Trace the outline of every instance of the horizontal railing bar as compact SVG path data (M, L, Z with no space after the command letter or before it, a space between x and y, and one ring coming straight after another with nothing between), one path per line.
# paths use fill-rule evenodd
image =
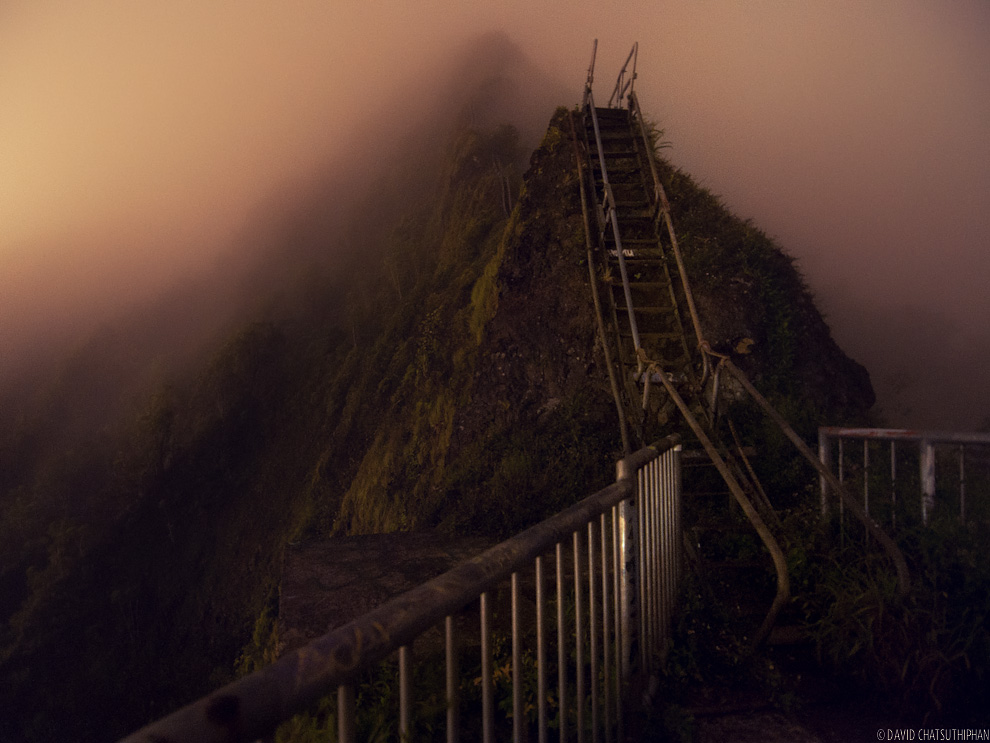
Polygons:
M933 443L982 444L990 445L990 434L984 433L932 431L909 429L861 428L822 427L818 432L830 438L870 439L883 440L927 441Z
M674 447L680 439L671 435L621 460L616 467L620 480L555 515L421 585L406 592L349 623L318 638L255 673L231 683L122 739L127 742L162 740L193 740L210 742L254 741L269 735L282 722L313 705L332 690L355 679L359 673L415 639L421 633L459 611L538 556L548 552L574 532L636 494L635 469Z

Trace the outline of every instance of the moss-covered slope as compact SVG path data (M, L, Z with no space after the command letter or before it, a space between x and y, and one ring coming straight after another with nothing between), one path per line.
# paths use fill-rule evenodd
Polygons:
M416 192L372 231L385 237L336 265L307 267L294 290L266 302L194 372L173 376L123 420L39 465L30 458L31 421L4 425L0 445L8 461L0 494L0 674L3 680L0 739L111 738L207 691L233 674L236 659L275 596L282 552L288 542L344 534L432 527L497 536L508 534L607 484L620 449L617 420L595 336L578 187L566 110L559 110L528 165L512 127L460 132L438 164L397 173L395 183L414 184ZM866 373L837 349L790 260L752 226L735 219L685 175L664 165L664 174L710 338L723 345L742 335L757 341L745 362L759 386L810 425L863 415L872 398Z

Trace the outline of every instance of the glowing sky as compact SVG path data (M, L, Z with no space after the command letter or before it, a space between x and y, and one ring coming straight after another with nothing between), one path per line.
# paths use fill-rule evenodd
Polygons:
M70 317L80 322L215 261L256 203L286 180L354 146L354 128L395 92L421 86L428 91L449 49L484 31L504 29L536 64L574 87L569 105L577 102L594 38L599 37L598 79L604 89L635 40L640 42L638 91L644 108L666 129L670 158L795 254L844 348L869 368L888 412L900 424L974 426L990 415L990 391L973 372L990 363L990 291L990 4L980 0L906 0L884 3L838 0L775 1L691 0L617 3L437 0L319 0L267 1L0 0L0 343L11 354L28 335ZM927 387L939 402L929 409L918 402Z

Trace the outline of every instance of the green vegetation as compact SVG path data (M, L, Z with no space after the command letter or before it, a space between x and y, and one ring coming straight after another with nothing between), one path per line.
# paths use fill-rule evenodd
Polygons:
M440 163L415 162L379 192L415 191L405 200L390 197L387 219L372 209L374 238L331 265L305 265L293 290L267 299L188 371L161 373L151 393L129 398L131 407L88 429L65 411L85 367L111 363L106 341L65 366L20 414L0 421L0 672L3 680L1 738L97 740L117 736L273 659L278 641L275 621L282 553L289 542L354 533L428 528L505 537L610 482L619 446L615 413L594 338L577 182L564 110L559 110L522 184L524 154L511 127L461 132ZM792 262L755 228L737 219L685 175L661 163L704 321L716 346L743 335L757 341L746 371L802 431L862 414L871 402L866 374L836 348ZM771 438L762 416L740 403L733 411L744 437L769 441L760 460L778 488L801 500L809 479ZM280 737L300 741L334 727L328 706L291 723ZM379 727L377 712L361 723L370 740ZM814 575L807 583L828 591L829 576ZM385 700L371 677L363 694Z
M926 724L950 721L973 724L988 719L984 703L990 691L990 568L983 556L983 527L940 524L930 528L917 528L903 534L899 540L911 564L916 584L911 594L902 600L896 593L896 578L883 559L853 542L823 550L821 558L805 562L802 578L809 586L803 600L820 659L835 672L856 682L865 692L894 707L906 719Z
M3 709L20 711L0 719L0 738L45 740L57 734L85 741L117 736L272 658L276 640L273 629L281 555L288 541L337 534L440 526L489 533L512 531L593 490L611 469L611 452L595 406L580 396L563 400L517 431L503 414L522 409L508 394L496 401L474 394L486 328L499 307L508 256L539 220L505 208L505 193L519 193L522 155L511 126L487 132L464 132L435 173L434 191L420 188L377 251L337 266L306 269L296 291L264 302L255 316L234 330L197 370L169 375L120 418L66 437L60 399L71 395L72 373L55 380L31 415L3 421L0 433L0 593L0 673L4 677ZM470 440L457 432L467 424L478 428ZM62 444L44 448L46 438Z
M901 532L899 542L910 562L915 582L910 596L898 597L895 574L885 555L858 535L839 536L837 523L822 524L812 506L790 510L785 519L788 562L795 596L785 614L802 624L809 636L804 644L754 650L742 637L748 626L729 608L734 594L689 573L682 589L681 609L648 728L664 732L660 739L691 741L696 727L695 713L756 709L770 705L786 711L817 707L833 697L859 710L869 707L878 720L897 721L904 726L982 727L990 721L985 704L990 688L990 568L981 553L981 528L943 524Z
M486 134L467 132L455 145L430 208L401 220L378 255L363 255L355 265L311 269L295 295L270 300L258 315L233 332L198 372L173 375L117 422L109 421L102 431L66 438L49 452L39 444L59 431L59 405L48 402L31 417L3 421L0 444L4 465L0 494L0 585L3 625L0 629L0 671L4 678L4 710L0 734L4 739L50 739L54 731L81 741L117 736L233 677L235 663L245 671L272 657L271 630L282 550L287 541L345 530L414 528L436 523L454 414L469 394L480 332L494 308L495 285L474 290L486 266L498 264L506 219L498 187L518 168L519 152L511 127ZM47 396L56 402L71 391L57 379Z

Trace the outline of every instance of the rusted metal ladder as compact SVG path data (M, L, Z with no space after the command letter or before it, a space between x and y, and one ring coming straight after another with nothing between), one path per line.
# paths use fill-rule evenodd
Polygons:
M624 376L642 372L642 357L660 361L667 372L695 382L688 340L658 227L661 207L643 175L644 146L633 130L630 111L624 108L597 108L594 116L585 115L585 133L590 142L601 141L603 150L590 160L597 202L613 211L619 230L613 230L603 208L597 210L599 238L607 263L605 277L611 293L612 320L620 342L618 348L620 360L627 372ZM626 290L628 286L631 309L626 307Z
M620 394L625 421L643 441L647 416L663 424L679 414L688 424L771 555L777 577L777 594L761 627L754 634L754 643L765 639L790 593L784 556L766 523L777 519L757 484L719 440L713 411L718 388L710 372L711 352L704 340L671 219L669 204L657 174L654 147L633 90L638 47L634 45L620 74L607 108L596 106L592 90L594 53L582 105L581 125L575 127L578 166L582 183L590 261L597 263L598 276L592 279L601 326L609 324L611 332L601 331L603 344L614 350L613 391ZM595 285L600 281L606 288L607 301L600 303ZM712 406L706 405L705 384L712 390Z
M648 407L651 389L665 374L693 404L698 399L707 371L707 355L699 353L704 340L672 224L669 204L657 174L653 142L644 122L633 87L638 45L634 45L619 76L607 107L596 106L593 91L594 54L582 104L580 135L587 161L581 172L587 203L593 204L593 218L588 220L594 246L608 298L603 311L611 328L628 419L634 422ZM668 410L652 410L664 417L674 412L668 401ZM693 359L700 361L701 379ZM703 415L702 406L695 405L697 415Z
M827 482L827 489L857 517L888 554L897 571L900 593L908 592L911 580L904 557L889 536L866 514L853 497L824 466L777 411L726 356L714 353L704 338L672 221L670 206L658 175L654 146L634 90L638 45L634 45L619 75L607 107L596 107L592 89L597 44L596 40L581 108L582 125L573 127L587 239L589 267L599 329L622 427L624 447L630 452L628 426L633 428L642 442L645 438L642 423L648 414L657 416L662 423L677 408L770 554L776 574L776 596L760 628L752 635L754 645L764 641L790 594L785 556L767 524L778 521L733 432L734 445L720 442L716 413L720 374L730 374ZM602 307L597 286L600 280L607 286L608 306ZM658 386L667 394L651 395L651 388ZM604 330L608 314L612 333ZM692 328L696 343L689 342Z

